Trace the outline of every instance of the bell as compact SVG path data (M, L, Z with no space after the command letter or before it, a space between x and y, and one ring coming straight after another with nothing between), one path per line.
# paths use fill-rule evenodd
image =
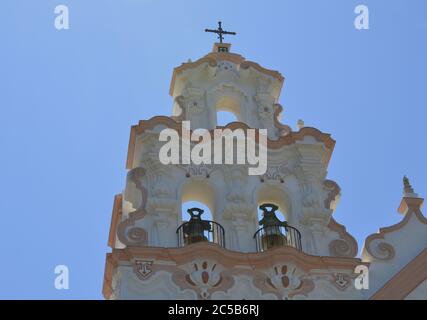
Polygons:
M277 205L266 203L259 207L263 212L263 217L260 221L259 224L262 228L264 232L261 237L262 248L267 249L279 246L283 246L287 244L287 238L283 231L283 230L287 231L287 222L283 222L278 219L275 212L279 209Z
M189 221L183 225L183 230L184 240L185 246L190 244L204 241L208 241L208 239L205 235L205 231L210 232L211 230L211 225L209 221L201 220L201 216L204 212L204 210L197 208L191 208L187 210L191 217Z

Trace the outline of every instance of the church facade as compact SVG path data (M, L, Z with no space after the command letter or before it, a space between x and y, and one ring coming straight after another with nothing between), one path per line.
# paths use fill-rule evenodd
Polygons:
M158 116L140 122L131 128L127 162L128 175L123 192L115 196L108 243L112 251L107 254L103 290L105 299L427 299L427 220L421 212L423 201L413 190L408 179L404 178L404 192L398 212L403 216L399 224L381 229L367 238L360 253L356 240L332 217L340 197L340 186L327 178L328 165L335 143L331 135L299 122L296 132L280 122L282 108L278 102L285 78L279 72L267 69L231 51L231 44L222 43L222 37L210 53L195 62L187 62L174 69L170 89L174 103L172 116ZM248 175L248 164L164 164L159 161L159 152L164 143L158 139L163 129L172 129L181 134L183 121L189 121L191 130L202 128L211 133L217 128L217 111L231 111L239 120L228 124L223 129L267 129L266 149L267 155L267 170L261 175ZM189 208L190 220L184 221L182 217L182 203L195 200L207 206L213 220L204 220L201 208ZM286 222L277 218L276 212L283 212ZM263 214L261 219L258 214L259 207Z

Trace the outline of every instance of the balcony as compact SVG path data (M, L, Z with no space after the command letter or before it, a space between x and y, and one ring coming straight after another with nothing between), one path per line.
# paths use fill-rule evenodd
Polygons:
M301 234L297 229L278 219L275 213L278 207L273 204L264 204L259 207L263 210L263 217L259 223L262 227L252 236L255 240L257 252L262 252L277 247L287 246L302 251L301 238ZM203 220L201 217L204 211L198 208L192 208L187 210L191 217L189 221L182 224L176 229L177 237L178 247L182 247L201 242L205 242L214 243L225 248L225 233L224 229L219 223L208 220Z
M270 226L261 228L255 233L254 238L256 242L256 246L257 252L262 252L272 248L283 246L289 246L294 248L302 252L301 239L301 235L299 231L295 228L288 225L286 226L278 226Z
M219 224L213 221L207 220L202 220L201 217L204 211L198 208L192 208L187 210L191 217L189 221L182 224L176 231L178 239L178 247L182 247L188 245L200 242L209 242L217 244L220 246L225 248L225 235L224 228Z
M280 221L276 216L275 211L279 209L275 204L264 204L259 207L263 210L263 218L259 223L262 227L253 235L256 243L256 248L257 252L262 252L276 247L289 246L301 251L302 251L301 240L301 235L299 231L285 222Z

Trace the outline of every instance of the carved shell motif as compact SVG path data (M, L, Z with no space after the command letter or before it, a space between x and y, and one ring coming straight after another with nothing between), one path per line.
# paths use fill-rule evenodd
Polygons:
M281 298L285 300L291 299L297 295L301 295L306 296L314 289L314 283L312 280L308 279L303 276L298 276L296 267L290 266L284 264L284 265L275 266L270 274L271 274L266 280L266 284L278 291L281 295L280 299Z
M226 291L234 285L234 279L230 276L224 276L220 266L214 262L202 261L200 262L194 262L191 266L191 271L187 272L182 270L174 273L173 278L174 282L182 289L190 289L197 292L201 299L209 299L212 293L216 291Z

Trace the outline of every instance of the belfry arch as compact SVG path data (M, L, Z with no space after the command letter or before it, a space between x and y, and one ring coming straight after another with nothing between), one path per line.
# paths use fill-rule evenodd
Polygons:
M215 214L216 210L216 194L215 187L206 181L193 179L190 178L183 182L179 190L178 198L180 201L181 207L180 205L181 210L184 203L193 202L199 202L205 205L209 209L209 213L213 221L217 218ZM184 214L181 211L181 216Z
M216 125L218 124L217 113L223 111L230 112L236 117L237 121L242 122L247 122L247 111L248 99L244 92L233 84L227 83L222 83L211 90L209 95L210 99L209 99L212 106L211 110L215 113L214 119Z
M277 205L279 207L278 211L282 214L284 219L288 221L292 219L292 205L290 196L287 193L282 187L282 185L276 186L266 185L262 185L255 191L255 202L258 208L261 204L270 203Z

